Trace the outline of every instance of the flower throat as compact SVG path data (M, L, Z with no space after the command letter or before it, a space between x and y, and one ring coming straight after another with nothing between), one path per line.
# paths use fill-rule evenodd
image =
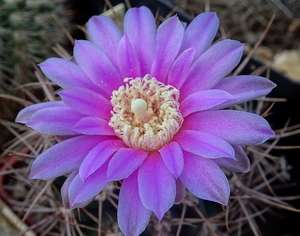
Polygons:
M164 145L171 141L174 136L182 125L183 119L179 109L179 105L178 101L179 97L179 91L172 86L164 84L156 80L156 78L147 75L143 78L125 78L124 81L126 84L113 91L111 101L113 108L112 115L109 124L114 130L117 136L123 140L127 146L137 149L148 151L157 151Z

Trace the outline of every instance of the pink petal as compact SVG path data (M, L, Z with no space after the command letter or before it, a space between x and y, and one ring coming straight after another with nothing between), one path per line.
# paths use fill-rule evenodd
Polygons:
M78 173L79 172L75 171L74 172L73 171L65 181L63 185L60 190L62 201L63 204L65 208L69 209L71 208L69 198L68 191L70 184Z
M203 90L212 88L216 84L229 73L230 73L239 62L241 58L243 51L243 44L237 41L233 40L226 39L217 43L211 47L198 58L195 62L191 68L187 79L185 84L181 87L181 99L183 99L190 94Z
M80 166L79 172L80 176L83 181L93 173L104 164L104 162L108 160L108 158L116 152L122 147L124 147L124 145L123 141L119 140L112 139L110 140L106 140L100 143L90 151L86 157L84 159Z
M92 42L100 48L115 66L116 65L118 64L118 57L117 50L120 39L121 41L122 34L121 32L114 22L110 18L103 16L94 16L89 19L87 26L88 34Z
M163 161L171 173L176 177L178 177L181 173L183 169L184 165L183 153L181 148L178 143L175 142L171 142L167 144L162 148L159 151L161 155Z
M205 158L213 159L223 157L227 157L235 159L234 155L235 155L234 149L232 147L229 143L215 135L208 133L201 132L192 130L181 130L173 139L180 145L183 150L187 151Z
M237 100L233 101L229 101L222 104L217 108L220 109L234 105L243 102L254 99L261 96L268 94L276 85L268 79L263 77L258 76L246 75L239 75L241 76L227 77L221 80L214 88L223 90L233 95L233 96Z
M206 90L197 92L190 95L185 98L180 104L181 115L182 113L183 117L185 117L195 112L211 109L227 101L231 101L235 99L232 95L225 91L217 89L212 89L210 90Z
M183 199L184 200L186 193L186 189L185 187L180 180L176 180L176 195L175 202L173 203L178 204L182 203Z
M217 164L221 167L229 170L235 172L241 172L245 173L249 171L250 169L250 162L248 157L242 147L238 145L232 145L235 150L236 156L236 160L231 159L227 158L222 158L216 159L214 160L216 164Z
M96 85L105 93L109 96L111 96L112 91L119 88L123 81L119 73L114 65L110 61L104 53L95 45L88 41L84 40L77 40L74 49L74 56L77 62L82 69L89 77L94 83Z
M166 211L168 211L174 203L176 194L176 184L175 179L172 173L168 169L163 162L161 156L158 152L150 153L148 157L139 168L138 175L138 183L141 200L144 206L155 213L159 221L161 220Z
M54 137L57 142L61 142L74 137L78 136L80 135L55 135Z
M205 13L200 14L190 23L185 31L183 40L180 51L183 51L189 48L195 48L195 58L199 57L208 49L215 37L219 26L219 20L215 12L207 12Z
M96 116L109 120L111 116L110 111L112 110L112 106L109 101L109 100L104 97L98 93L96 93L90 90L83 88L75 87L77 88L66 89L58 93L66 105L70 107L74 110L80 113L85 115Z
M134 47L139 63L140 63L141 73L140 77L144 76L150 72L151 66L155 56L156 32L156 26L155 21L153 15L149 9L143 6L138 8L132 8L128 9L124 19L124 31L128 36L131 43Z
M114 130L107 124L109 123L108 121L101 118L95 117L84 117L75 124L73 128L75 131L81 134L94 135L115 135Z
M49 107L51 108L46 108L38 111L34 113L28 121L27 126L33 129L45 134L60 135L78 135L78 133L73 130L73 126L81 119L85 116L67 107Z
M178 53L179 49L181 45L184 32L184 28L182 24L179 20L177 16L173 16L168 19L159 26L157 30L156 47L156 56L151 69L151 75L160 81L164 83L166 81L169 70L175 59Z
M74 172L73 171L65 181L62 187L61 188L61 193L63 206L68 209L70 209L70 205L68 191L69 186L72 181L78 173L79 172L75 171Z
M141 70L139 60L128 38L127 34L125 34L121 40L119 46L118 50L119 56L119 61L118 61L121 74L123 78L134 78L144 76L141 74Z
M19 123L21 123L26 124L32 115L36 112L42 109L49 108L66 107L66 105L61 101L55 101L53 102L44 102L36 104L31 105L21 110L18 114L15 121Z
M86 179L83 181L78 173L71 183L68 190L70 204L72 208L77 204L78 204L89 201L94 198L97 194L101 192L103 189L109 182L106 177L108 164L109 161L106 161L103 165L92 174Z
M170 70L168 75L167 84L171 85L178 89L180 89L187 77L194 58L195 49L191 48L186 50L177 57L171 66Z
M55 83L56 83L63 88L80 87L87 88L94 91L98 91L96 86L94 85L90 79L82 70L77 64L71 61L66 60L59 58L50 58L45 61L39 64L40 67L43 73L51 80Z
M97 136L79 136L61 142L55 145L44 152L35 159L31 168L30 179L41 179L46 180L58 177L72 172L78 169L81 163L90 150L94 148L98 143L103 141L104 138Z
M200 157L190 153L184 153L185 163L185 167L180 177L179 178L184 185L191 193L200 198L206 200L217 202L223 205L227 205L230 193L230 187L227 179L225 175L218 165L213 160Z
M119 195L118 212L118 224L121 230L125 235L136 236L140 235L144 231L148 224L151 216L152 212L144 207L140 199L138 189L137 174L137 170L127 178L123 180Z
M124 179L126 178L134 172L143 162L147 157L148 156L148 152L147 152L140 150L129 148L120 148L117 152L112 158L109 164L108 169L107 176L110 181L114 181Z
M181 128L189 130L197 130L202 132L206 132L217 136L227 141L232 144L237 144L241 145L250 144L257 144L262 143L274 136L274 132L270 127L267 121L258 115L246 112L229 110L221 110L219 111L205 111L193 114L185 118L185 120Z
M69 187L71 183L78 173L78 171L75 171L70 174L70 175L65 181L62 187L61 188L61 193L63 206L67 209L71 209L71 206L69 200L69 195L68 193ZM80 203L74 205L73 208L80 208L84 207L89 204L92 200L93 199L90 199L84 202Z

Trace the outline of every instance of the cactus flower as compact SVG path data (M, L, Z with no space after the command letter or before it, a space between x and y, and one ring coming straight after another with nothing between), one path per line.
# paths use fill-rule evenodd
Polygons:
M237 41L226 39L211 45L220 24L215 13L201 13L187 26L178 20L177 16L170 17L157 28L152 14L147 7L129 8L124 19L124 34L119 30L112 20L104 16L94 16L88 21L87 28L90 41L77 39L74 49L74 59L70 61L58 58L50 58L39 65L44 74L51 80L63 88L58 94L62 100L31 105L20 112L15 120L41 133L61 137L58 143L44 152L34 160L29 178L46 180L65 175L69 175L61 190L64 205L68 208L84 207L108 184L113 181L121 181L118 206L118 223L123 233L128 236L139 235L146 227L153 212L160 221L169 209L183 200L186 189L199 198L227 205L230 193L230 186L222 168L237 172L247 172L249 168L249 161L243 149L243 145L263 143L275 134L266 120L256 114L224 108L265 95L276 85L267 79L259 76L245 75L225 77L239 64L243 51L243 44Z

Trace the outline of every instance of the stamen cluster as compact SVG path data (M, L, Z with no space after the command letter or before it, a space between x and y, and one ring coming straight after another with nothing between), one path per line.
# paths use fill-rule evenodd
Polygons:
M113 91L111 101L113 107L112 116L109 125L114 128L115 133L130 147L147 151L154 151L158 150L172 139L181 126L183 119L179 109L179 105L178 101L179 97L179 90L170 85L166 85L156 80L156 78L147 75L143 78L127 78L123 81L127 84L121 87L117 90ZM143 115L141 112L137 112L136 103L135 101L139 101L139 104L146 102L147 106L145 105Z

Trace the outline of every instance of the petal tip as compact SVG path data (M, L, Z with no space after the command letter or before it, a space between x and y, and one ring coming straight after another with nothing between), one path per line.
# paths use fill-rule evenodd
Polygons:
M21 110L17 115L15 119L15 122L24 124L28 121L22 117L22 115Z
M49 63L49 61L52 59L50 58L46 59L46 60L42 62L37 64L40 68L47 67Z
M29 174L29 179L39 179L37 176L32 173Z
M79 176L83 183L89 176L89 174L81 168L79 168Z
M267 128L265 131L265 136L262 140L262 141L257 144L261 144L272 138L274 138L276 135L272 128L270 127L271 128Z
M48 180L48 179L43 177L41 173L37 172L38 173L34 173L32 169L29 175L29 179L35 179L44 180Z

